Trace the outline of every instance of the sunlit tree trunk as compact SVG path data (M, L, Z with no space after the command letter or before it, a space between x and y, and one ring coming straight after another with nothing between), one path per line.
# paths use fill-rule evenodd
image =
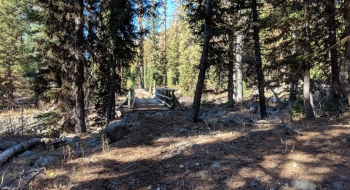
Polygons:
M311 87L310 71L311 67L310 62L308 59L304 59L303 66L303 83L304 81L303 88L303 95L304 101L305 115L307 119L313 118L315 117L310 97L310 85ZM310 52L310 47L309 20L309 10L308 5L309 7L309 2L310 1L306 0L304 2L304 15L305 19L304 28L304 56L308 56Z
M241 32L238 32L237 38L236 41L236 90L237 88L236 94L236 98L239 102L239 100L243 100L243 82L242 65L242 48L243 50L242 36Z
M164 19L163 17L164 29L164 35L163 44L164 42L163 49L163 55L162 59L163 63L163 82L165 86L169 85L167 83L168 76L167 75L167 30L166 26L167 22L166 18L167 14L167 1L165 0L163 2L163 13Z
M144 55L143 44L144 40L143 38L143 34L139 37L139 46L138 69L140 80L140 84L141 88L145 89L145 85L144 68L145 70L144 61ZM142 12L143 4L142 0L138 0L138 31L140 34L143 33L143 29L142 23L143 19Z

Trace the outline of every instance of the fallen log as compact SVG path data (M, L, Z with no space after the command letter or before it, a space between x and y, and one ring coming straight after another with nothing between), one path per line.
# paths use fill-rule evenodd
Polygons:
M39 138L36 138L32 139L25 141L10 148L0 154L0 166L4 163L10 158L23 151L32 146L39 144L41 144L41 140Z

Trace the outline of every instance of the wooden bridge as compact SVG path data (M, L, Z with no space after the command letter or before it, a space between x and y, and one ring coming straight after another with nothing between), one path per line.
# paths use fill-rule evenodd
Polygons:
M182 110L186 110L185 109L178 100L175 95L175 90L168 88L153 88L152 95L150 95L146 90L142 89L136 89L130 88L128 94L124 100L118 105L117 111L118 117L126 113L134 111L157 111L175 109L173 108L178 107Z

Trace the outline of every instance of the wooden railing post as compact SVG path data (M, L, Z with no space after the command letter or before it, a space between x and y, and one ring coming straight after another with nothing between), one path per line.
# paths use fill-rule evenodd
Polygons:
M128 109L132 108L131 107L131 102L132 96L131 87L128 92Z

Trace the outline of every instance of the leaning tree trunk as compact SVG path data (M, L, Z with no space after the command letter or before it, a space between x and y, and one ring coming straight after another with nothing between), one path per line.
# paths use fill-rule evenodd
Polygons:
M84 17L83 13L84 9L83 0L79 0L79 3L77 8L77 12L78 12L75 16L75 29L76 41L74 50L75 54L75 58L76 58L74 78L75 82L75 101L76 99L75 105L75 109L74 113L75 119L75 132L79 134L79 133L83 132L84 133L86 132L85 113L84 92L83 88L84 80L84 53L83 49L84 39L84 22L83 17Z
M211 0L206 0L206 14L204 26L204 35L203 48L201 57L200 62L200 70L196 87L194 100L193 103L193 113L192 118L194 122L197 122L199 113L201 98L204 86L205 76L205 74L207 69L208 61L209 47L209 43L211 36L210 32L211 16Z
M256 0L252 0L252 10L253 16L254 30L253 34L255 45L254 44L255 49L256 69L257 73L258 87L259 95L260 109L260 113L261 119L267 119L266 104L266 102L264 92L264 76L262 68L262 63L261 59L260 46L259 32L260 32L258 25L258 19L257 4Z

